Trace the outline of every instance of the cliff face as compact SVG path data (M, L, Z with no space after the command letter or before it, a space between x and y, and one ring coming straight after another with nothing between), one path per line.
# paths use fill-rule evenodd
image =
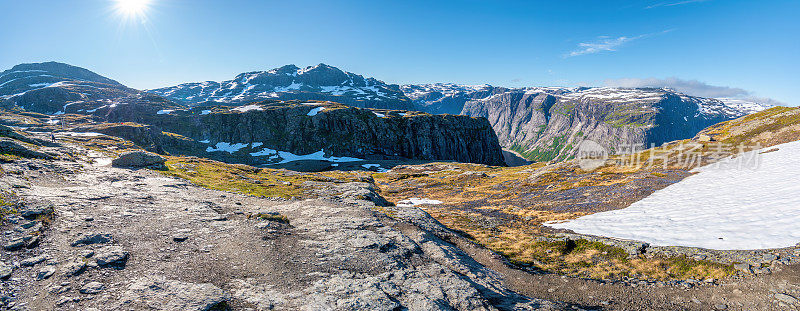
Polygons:
M693 137L697 132L710 125L742 116L749 112L740 108L734 109L718 100L688 96L663 89L627 89L595 88L571 89L535 88L534 89L516 90L490 96L484 99L466 102L461 114L487 118L497 133L501 145L517 152L527 159L535 161L567 160L575 156L580 143L585 140L591 140L604 146L612 153L621 153L631 148L648 147L652 144L659 145L665 142Z
M163 146L166 152L207 157L233 162L252 164L264 164L279 163L294 159L324 159L336 162L338 156L365 159L412 159L452 161L498 165L504 165L501 148L492 127L486 119L463 116L440 116L414 112L404 112L355 108L331 103L303 103L263 102L239 107L201 107L184 110L157 111L137 105L121 105L102 111L102 117L110 122L130 121L151 125L161 131L175 133L199 144L203 148Z

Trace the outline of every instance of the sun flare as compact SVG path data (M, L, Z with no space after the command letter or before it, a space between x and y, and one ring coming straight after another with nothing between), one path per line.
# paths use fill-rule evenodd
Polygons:
M147 10L151 0L115 0L116 4L116 9L118 13L127 17L139 17L144 15Z

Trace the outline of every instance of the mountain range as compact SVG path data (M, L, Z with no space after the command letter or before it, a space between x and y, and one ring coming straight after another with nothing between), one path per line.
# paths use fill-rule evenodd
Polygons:
M267 71L258 71L239 74L234 79L220 82L209 81L196 83L189 83L147 91L185 104L196 105L206 102L216 102L228 104L238 104L268 99L287 100L320 100L337 102L356 107L413 110L413 104L403 93L397 85L390 85L372 78L368 78L324 64L300 68L294 65L287 65Z
M357 108L384 109L379 115L392 111L418 111L436 115L449 114L487 119L503 148L532 161L559 161L575 157L580 142L588 139L603 145L612 153L624 152L623 147L643 148L679 139L690 138L705 127L765 109L768 105L738 100L705 98L687 95L667 88L549 87L510 88L487 85L464 85L445 83L410 85L390 84L323 64L301 68L291 64L270 70L243 73L228 81L187 83L175 86L143 91L136 90L82 68L60 63L20 64L0 74L0 105L53 115L74 113L104 116L114 115L118 120L135 121L143 119L139 114L151 114L159 111L189 109L194 107L239 106L266 100L271 102L292 101L323 101L334 102ZM131 104L140 108L119 110L130 114L122 118L114 111L119 104ZM307 148L297 147L296 152Z

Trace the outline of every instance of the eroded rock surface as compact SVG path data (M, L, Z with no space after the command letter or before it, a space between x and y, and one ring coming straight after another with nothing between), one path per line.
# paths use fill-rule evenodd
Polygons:
M15 189L21 200L52 208L52 219L45 225L38 247L27 250L6 251L1 258L4 262L17 262L29 257L34 265L14 270L4 263L0 272L11 275L1 294L3 307L14 310L210 310L218 307L239 310L526 310L561 308L558 304L525 297L508 290L502 283L501 276L477 263L465 253L439 237L448 231L416 207L396 208L399 215L415 215L429 220L425 224L391 218L380 212L387 203L366 183L332 184L320 183L303 185L320 198L309 200L273 200L205 189L151 170L132 170L96 165L98 154L70 145L79 162L53 161L45 165L28 165L41 160L24 160L3 164L3 170L23 172L19 175L2 177L1 187L25 182L26 187ZM24 181L19 177L26 174L34 177ZM4 237L1 243L9 243L13 237ZM276 217L251 217L256 214Z

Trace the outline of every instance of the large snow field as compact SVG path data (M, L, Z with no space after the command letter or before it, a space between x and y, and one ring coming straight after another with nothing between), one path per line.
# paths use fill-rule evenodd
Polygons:
M654 193L624 209L593 214L563 223L547 223L549 227L569 229L578 233L643 241L659 246L686 246L725 250L744 249L762 249L790 247L800 243L800 141L759 150L760 164L756 167L747 164L740 168L735 164L756 153L750 153L736 159L729 158L721 165L714 164L697 169L696 174Z

